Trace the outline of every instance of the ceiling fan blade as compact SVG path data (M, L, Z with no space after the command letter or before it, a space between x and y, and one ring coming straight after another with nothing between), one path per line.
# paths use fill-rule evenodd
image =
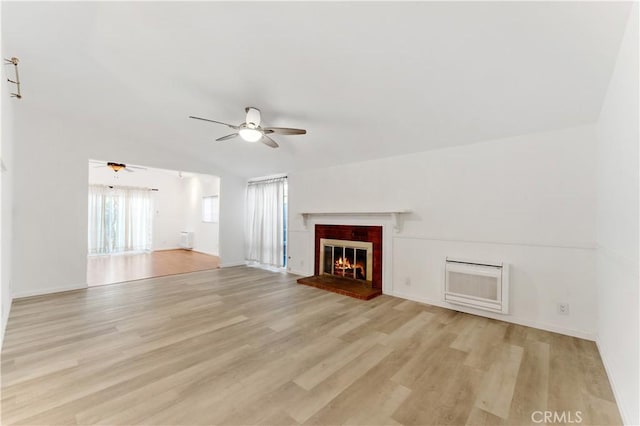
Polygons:
M131 173L136 172L133 170L131 170L131 168L127 166L127 167L124 168L124 170Z
M259 140L263 143L267 145L272 148L278 148L279 145L272 139L269 137L265 135L263 135L263 137Z
M98 165L96 166L92 166L92 168L99 168L108 167L105 165Z
M216 141L223 141L231 139L236 137L240 134L236 133L233 133L216 139Z
M302 129L289 128L275 127L268 127L264 128L265 132L269 131L270 133L274 133L282 135L299 135L306 134L306 130Z
M261 121L261 115L260 110L254 107L247 107L245 108L246 116L246 123L250 128L254 128L259 126Z
M192 116L189 116L189 118L201 120L223 125L227 126L233 129L237 130L239 127L237 126L222 122L209 119Z
M138 166L131 166L127 165L126 167L127 169L131 168L129 169L147 170L147 168Z

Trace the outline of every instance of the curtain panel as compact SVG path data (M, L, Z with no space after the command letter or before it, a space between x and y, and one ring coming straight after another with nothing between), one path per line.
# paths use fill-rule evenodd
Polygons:
M152 193L148 189L132 187L111 187L103 185L89 185L88 222L88 254L106 254L133 251L150 251L152 247L152 238L153 204Z
M253 261L272 266L282 267L284 252L284 202L286 177L248 183L247 189L246 232L245 236L246 260Z

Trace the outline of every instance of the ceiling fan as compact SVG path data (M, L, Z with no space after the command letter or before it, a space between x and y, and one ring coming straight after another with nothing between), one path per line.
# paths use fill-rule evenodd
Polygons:
M94 168L107 167L111 168L116 173L123 169L128 172L135 172L134 168L135 169L140 170L147 170L143 167L133 166L129 166L123 163L109 162L103 163L105 162L90 161L95 164L99 164L101 165L93 166Z
M238 125L234 125L218 121L193 116L189 116L189 118L211 122L224 125L231 128L237 132L216 139L216 141L225 141L239 136L244 140L248 142L261 142L272 148L277 148L279 145L268 135L272 134L289 135L299 135L306 134L306 130L302 129L275 127L261 127L261 115L260 110L254 107L245 107L246 117L245 122Z

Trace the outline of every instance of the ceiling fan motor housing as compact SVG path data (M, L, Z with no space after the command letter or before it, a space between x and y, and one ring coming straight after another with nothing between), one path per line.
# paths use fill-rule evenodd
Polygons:
M247 114L246 117L246 124L248 128L255 129L259 127L260 126L261 118L260 110L256 108L252 107L248 107L245 109Z

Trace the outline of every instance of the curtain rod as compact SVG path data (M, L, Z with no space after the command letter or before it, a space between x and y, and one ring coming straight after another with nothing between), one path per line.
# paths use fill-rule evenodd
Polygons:
M266 179L252 180L248 181L248 185L252 184L263 183L273 181L286 180L287 178L287 176L279 176L281 177L265 178Z
M159 189L155 188L147 188L137 187L125 186L121 186L107 185L107 187L111 189L118 188L126 188L141 189L151 191L159 191Z
M117 188L130 188L141 189L151 191L159 191L159 189L155 188L145 188L137 187L119 186L114 186L110 185L108 186L110 189Z

